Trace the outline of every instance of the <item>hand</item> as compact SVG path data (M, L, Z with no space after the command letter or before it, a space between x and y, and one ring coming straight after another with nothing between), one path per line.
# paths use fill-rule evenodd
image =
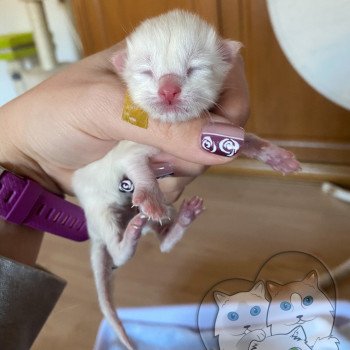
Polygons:
M225 120L239 126L244 126L249 112L248 90L245 79L242 59L239 55L228 77L226 87L218 103L219 107L200 118L184 123L173 125L150 120L148 129L138 128L121 120L125 88L118 76L114 72L108 58L120 47L117 46L96 54L76 63L4 106L0 110L0 164L17 173L28 176L37 181L50 190L58 193L63 192L71 194L71 177L75 170L102 157L121 140L126 139L140 143L152 145L165 152L157 159L169 161L173 164L179 177L166 180L162 189L170 201L176 199L186 184L205 169L204 165L220 164L228 162L231 158L221 157L205 151L200 147L200 136L202 128L209 122Z

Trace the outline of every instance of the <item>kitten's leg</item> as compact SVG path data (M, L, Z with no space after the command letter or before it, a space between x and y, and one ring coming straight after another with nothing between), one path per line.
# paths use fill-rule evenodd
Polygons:
M284 149L277 146L266 140L264 140L253 134L247 133L245 137L245 141L241 149L241 154L249 158L257 159L269 165L275 170L282 172L284 174L300 171L301 169L299 162L295 158L294 154Z
M135 188L132 199L133 205L139 207L140 211L146 215L151 219L156 221L160 221L168 216L167 207L165 203L163 194L160 189L156 178L151 168L150 168L148 159L143 158L138 161L137 168L132 164L127 167L125 173L128 178L133 182Z
M112 259L115 266L121 266L131 258L134 254L143 228L147 221L147 217L141 214L138 214L131 219L124 230L124 225L120 224L124 221L116 212L117 210L109 205L104 206L102 203L96 203L95 207L84 208L87 219L88 230L92 242L98 242L106 247Z
M203 200L199 197L196 196L192 198L184 200L177 214L174 208L172 208L172 215L173 219L169 223L161 224L154 222L152 223L152 227L154 231L156 231L161 242L160 247L161 252L169 252L175 245L175 244L181 240L186 230L190 225L204 210L203 204Z
M118 267L124 264L129 260L130 260L135 253L143 228L148 221L146 216L142 214L138 214L130 220L126 228L121 236L121 239L119 240L116 235L109 234L106 238L106 242L107 249L111 257L112 257L114 266Z

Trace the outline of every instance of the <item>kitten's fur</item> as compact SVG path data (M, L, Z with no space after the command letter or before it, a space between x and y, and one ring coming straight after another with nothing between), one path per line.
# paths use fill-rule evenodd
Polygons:
M128 339L123 328L114 311L109 288L109 284L112 264L119 266L126 262L134 254L139 237L149 217L155 220L151 224L156 231L161 231L161 251L169 251L181 237L188 226L203 209L202 201L197 197L183 203L178 214L164 204L163 197L149 165L149 158L159 152L154 148L123 140L103 158L76 171L73 178L73 188L85 212L91 241L91 257L100 305L103 313L110 322L125 345L129 350L133 348ZM134 101L139 107L148 112L150 117L169 122L177 122L196 117L202 112L211 108L217 100L225 78L241 45L236 42L224 40L218 37L214 29L197 16L180 10L175 10L164 15L145 21L127 39L127 49L116 52L111 59L117 73L123 78ZM299 166L292 154L250 134L247 138L247 146L242 147L241 153L255 158L262 159L278 170L285 172L297 171ZM182 88L175 106L166 106L159 98L158 89L161 79L170 74ZM132 196L118 191L118 185L123 177L128 177L134 184L135 190ZM131 208L131 204L139 208L141 215ZM169 216L173 219L166 226L164 220ZM156 221L162 221L164 226L157 225Z
M318 276L316 271L311 271L303 280L281 285L274 282L267 282L267 289L271 297L271 300L268 312L268 323L271 327L271 331L272 335L288 333L297 326L302 326L305 332L308 346L312 347L313 350L320 349L338 349L338 339L331 336L334 319L334 308L329 300L318 287ZM282 302L287 302L287 307L285 311ZM310 300L311 296L312 302L308 305L304 300Z
M249 350L309 350L312 348L307 345L305 332L301 326L298 326L286 334L281 334L267 337L261 341L254 341L250 343Z
M263 282L258 282L250 291L237 293L233 295L227 295L221 292L214 292L214 297L219 308L215 324L215 334L218 338L220 350L247 350L250 343L254 340L263 340L268 332L266 322L268 306L268 302L265 297L265 288ZM259 314L255 316L251 314L251 310L256 307L260 308ZM229 318L230 314L235 313L239 316L237 320L233 320Z

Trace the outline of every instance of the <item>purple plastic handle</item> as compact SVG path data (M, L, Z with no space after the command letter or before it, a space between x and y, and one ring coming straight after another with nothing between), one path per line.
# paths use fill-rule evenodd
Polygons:
M89 239L86 226L85 216L83 210L78 206L69 202L45 189L37 183L27 178L21 178L10 172L5 170L1 172L0 185L0 216L1 218L14 223L27 226L38 230L47 232L76 241L85 241Z

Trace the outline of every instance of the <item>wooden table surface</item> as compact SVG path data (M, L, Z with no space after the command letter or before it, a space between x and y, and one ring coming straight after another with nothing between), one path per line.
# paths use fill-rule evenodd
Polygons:
M204 197L207 210L193 225L188 233L172 253L166 254L159 253L157 238L152 235L143 237L134 259L116 273L114 296L118 306L146 306L163 304L190 303L200 303L207 290L219 281L236 277L254 279L259 268L275 253L292 250L307 252L315 256L331 268L350 257L350 205L340 202L321 193L320 183L289 181L285 179L276 179L232 176L206 175L196 180L187 190L186 196L197 194ZM74 350L92 349L101 316L97 303L95 291L89 264L89 250L88 243L73 243L47 234L39 258L39 263L68 281L68 285L56 307L33 347L34 350ZM350 300L350 278L338 284L338 298ZM293 274L293 262L287 261L279 267L287 274Z

